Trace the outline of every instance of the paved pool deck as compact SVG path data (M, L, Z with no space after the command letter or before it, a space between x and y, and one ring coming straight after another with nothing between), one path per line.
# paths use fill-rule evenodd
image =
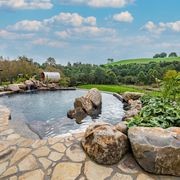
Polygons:
M110 166L105 166L99 165L90 160L88 156L84 152L81 146L81 139L84 133L79 133L73 134L66 136L61 136L47 139L43 140L26 138L19 134L13 129L9 127L9 121L10 111L7 107L0 106L0 179L3 180L51 180L49 179L56 180L178 180L178 177L168 176L155 175L147 173L140 168L136 162L131 154L127 154L118 164Z

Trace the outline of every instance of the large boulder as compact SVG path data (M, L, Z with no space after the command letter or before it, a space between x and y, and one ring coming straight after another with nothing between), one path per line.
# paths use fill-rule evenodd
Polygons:
M0 92L6 91L5 90L4 86L0 86Z
M128 139L126 135L119 131L113 126L107 123L100 122L98 123L94 123L88 127L82 140L82 145L85 151L89 156L91 158L95 161L100 164L111 165L116 163L120 161L123 156L125 155L128 150Z
M20 90L19 86L16 84L11 84L10 86L9 84L7 90L15 92L19 92Z
M34 82L31 80L27 80L24 82L26 86L34 86Z
M17 84L21 90L26 90L26 85L23 83L19 83L21 84Z
M180 176L180 128L177 127L165 129L160 128L140 127L133 127L128 129L128 136L130 141L133 153L135 158L139 164L144 170L149 172L152 173L166 175L171 175Z
M85 96L85 98L91 101L93 105L93 106L97 107L101 105L102 99L101 93L100 93L98 89L94 88L92 88L92 90L91 88Z
M26 86L28 90L36 89L36 87L33 81L34 80L26 80L24 83Z
M91 114L93 109L93 105L91 101L89 101L91 100L84 97L79 97L81 98L76 98L74 103L74 107L75 109L78 108L82 108L89 116Z
M70 110L67 114L69 118L75 118L78 123L82 123L80 122L88 115L92 117L96 117L97 115L101 113L102 98L101 94L97 89L93 88L94 89L89 90L87 94L86 95L75 99L74 106L74 110Z
M129 100L137 100L144 95L143 93L133 92L125 92L125 94L124 92L122 96L123 98L127 103Z

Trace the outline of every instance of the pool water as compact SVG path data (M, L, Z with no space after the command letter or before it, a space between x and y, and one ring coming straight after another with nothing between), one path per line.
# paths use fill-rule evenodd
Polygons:
M73 108L75 98L85 95L88 92L84 90L76 90L74 91L54 91L38 92L19 94L1 97L0 100L0 104L4 105L11 109L11 113L12 121L21 120L26 122L31 129L42 137L51 137L62 134L70 133L84 129L90 124L95 121L104 121L113 124L120 122L124 114L123 108L123 104L116 98L111 94L106 93L102 93L102 111L100 115L95 119L93 119L89 116L82 121L82 124L77 124L74 120L67 118L67 111Z

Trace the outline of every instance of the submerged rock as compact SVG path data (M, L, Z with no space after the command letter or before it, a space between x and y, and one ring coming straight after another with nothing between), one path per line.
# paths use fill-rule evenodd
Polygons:
M125 155L128 150L128 139L126 135L121 132L116 128L110 124L102 122L98 122L100 123L94 123L88 127L82 140L82 145L85 151L89 156L91 158L95 161L100 164L105 164L109 165L114 164L120 161L123 156Z
M149 172L152 173L166 175L171 175L180 176L180 128L176 127L165 129L160 128L138 127L133 127L128 130L128 135L131 145L133 153L135 158L139 164L144 170Z
M81 108L77 107L79 108L73 109L75 110L70 110L67 114L68 117L72 119L75 118L77 123L80 124L82 120L83 119L87 116L86 112Z

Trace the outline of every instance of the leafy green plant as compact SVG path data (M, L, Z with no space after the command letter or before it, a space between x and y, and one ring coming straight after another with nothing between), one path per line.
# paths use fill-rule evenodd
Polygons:
M127 123L128 127L136 126L153 127L159 127L166 128L175 126L176 127L180 127L180 105L174 101L169 100L171 99L166 99L159 97L151 97L153 98L147 97L143 97L142 100L142 102L144 106L138 116L135 117L130 119Z

